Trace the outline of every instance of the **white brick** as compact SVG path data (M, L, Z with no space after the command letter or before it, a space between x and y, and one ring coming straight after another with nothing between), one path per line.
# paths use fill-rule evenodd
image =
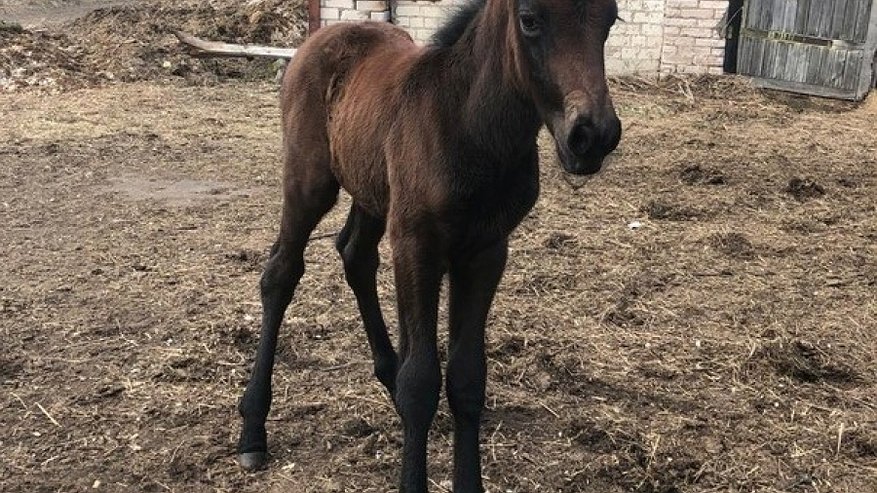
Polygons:
M689 46L693 46L695 42L695 38L693 37L680 36L680 37L665 39L665 45L673 45L683 47Z
M695 40L695 46L719 47L722 47L726 44L724 39L700 38Z
M727 11L729 2L726 0L699 0L698 5L700 8L707 9L712 9L720 11Z
M340 18L340 12L338 8L334 8L322 7L320 11L321 18L327 20L336 20Z
M365 20L369 18L368 12L357 10L343 10L340 17L343 20Z
M387 10L388 6L386 1L380 0L356 0L356 9L362 11L383 11Z
M423 21L424 27L435 29L441 26L443 22L442 19L436 18L424 18Z
M421 10L420 6L414 5L410 5L400 4L396 6L395 13L398 16L404 16L413 17L421 15Z
M448 11L442 7L433 5L434 6L424 7L421 8L422 14L426 17L437 19L446 19L448 15Z
M713 11L709 10L693 9L683 9L681 12L681 16L685 18L694 19L713 19L714 15Z
M630 21L635 24L659 24L664 16L659 12L647 13L643 12L641 13L634 13Z
M692 19L673 17L666 17L663 23L667 26L689 27L693 27L697 25L697 19Z
M647 0L643 2L643 10L650 12L664 12L665 4L663 0Z
M370 19L375 21L386 22L390 20L390 11L382 11L380 12L370 12Z
M703 28L681 28L681 36L688 36L696 38L704 38L708 39L713 37L713 33L711 30Z
M650 36L660 36L663 34L663 30L662 25L656 24L654 25L643 25L640 31L643 35Z
M355 9L355 4L354 0L321 0L321 6L326 7L342 9Z

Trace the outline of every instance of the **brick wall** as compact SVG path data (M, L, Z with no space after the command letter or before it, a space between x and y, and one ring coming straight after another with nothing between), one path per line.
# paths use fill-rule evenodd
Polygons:
M728 4L728 0L666 0L664 20L664 39L662 44L661 63L661 73L723 73L723 67L725 40L724 33Z
M424 0L397 0L394 18L397 25L406 29L417 42L426 43L448 15L457 6L466 0L442 0L438 1Z
M606 45L607 71L611 74L721 73L724 55L724 22L729 0L618 0L620 17L625 20L616 24ZM397 0L394 18L396 23L407 30L418 43L426 43L448 15L458 5L467 0ZM321 24L326 25L338 22L356 20L387 20L391 17L386 0L321 0Z
M334 23L348 21L373 20L387 22L390 18L390 14L386 0L320 0L321 25L325 26Z
M619 16L624 21L618 21L612 30L606 45L606 71L611 74L640 73L656 73L660 70L661 48L663 36L664 0L618 0Z

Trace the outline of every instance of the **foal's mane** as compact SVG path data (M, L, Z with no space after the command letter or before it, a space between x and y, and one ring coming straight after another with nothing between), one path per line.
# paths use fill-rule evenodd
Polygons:
M456 43L463 35L473 20L483 9L487 0L471 0L459 6L456 10L450 17L433 36L431 44L440 47L448 47Z

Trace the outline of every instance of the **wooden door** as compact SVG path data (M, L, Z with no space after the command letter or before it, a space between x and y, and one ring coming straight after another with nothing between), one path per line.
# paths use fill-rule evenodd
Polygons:
M873 85L875 54L877 47L877 10L874 6L875 0L746 0L738 56L738 73L752 76L758 86L822 96L861 100Z

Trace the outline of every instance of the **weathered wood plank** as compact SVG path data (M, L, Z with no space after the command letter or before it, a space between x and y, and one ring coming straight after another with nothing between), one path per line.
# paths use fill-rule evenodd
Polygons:
M803 34L805 32L808 20L809 11L810 5L810 0L801 0L797 3L796 20L795 25L794 32Z
M753 39L753 50L754 54L753 61L749 68L749 73L752 74L760 75L764 73L765 57L765 47L766 43L762 40Z
M803 83L807 82L810 69L811 66L818 55L819 47L808 45L798 45L798 51L794 56L798 58L794 63L799 66L794 78L790 79L790 80Z
M758 21L760 13L761 4L763 0L751 0L745 3L745 12L743 21L745 26L754 27L758 26Z
M757 26L762 29L764 29L769 26L769 14L771 10L773 0L760 0L758 7L758 15Z
M739 42L738 49L737 65L736 69L739 74L745 74L749 73L749 65L753 59L752 52L752 44L748 37L742 36Z
M828 86L843 89L851 89L853 88L845 85L845 75L847 54L847 50L829 50L829 63L826 71L823 73L822 78Z
M778 81L760 78L753 78L753 83L756 87L811 95L839 99L853 100L857 99L855 95L851 94L850 91L817 85L805 84L787 81Z
M783 10L781 28L781 32L794 33L795 19L797 4L797 0L784 0L783 5Z
M848 51L844 50L843 70L841 80L839 81L840 87L855 92L858 84L860 75L864 68L869 68L864 65L865 56L863 51ZM870 61L867 65L870 65Z
M781 48L777 61L779 66L777 70L776 79L789 80L789 77L786 76L787 68L794 63L792 57L793 49L796 45L792 43L785 42L780 44Z
M779 49L779 43L765 43L764 60L762 75L767 78L776 79L776 67L777 53Z
M830 32L830 39L843 39L843 29L844 15L848 4L848 0L835 0L833 8Z
M856 91L859 98L864 98L873 87L877 87L877 2L871 2L870 19L868 26L866 39L863 54L864 59L862 63L866 66L871 65L871 70L864 70L860 75Z
M781 77L783 80L798 81L798 67L801 65L805 58L804 45L799 43L784 43L788 48L785 59L783 61L783 72Z
M820 15L818 27L818 37L823 38L828 38L830 30L830 25L832 17L831 13L833 9L834 0L823 0L820 4Z
M825 32L826 18L826 9L829 0L822 0L816 4L817 6L817 13L815 21L813 25L814 30L812 36L819 38L825 38L826 34Z
M796 55L796 60L791 64L794 68L794 72L788 80L799 82L803 82L806 81L806 77L812 54L812 46L808 45L798 45L799 50Z
M858 43L864 43L867 38L869 23L871 15L872 4L872 0L859 0L856 16L856 25L854 37L854 41Z
M806 83L816 85L820 83L821 72L825 57L825 48L814 46L814 49L810 55L811 57L810 62L808 65L808 71L806 79Z
M763 77L766 73L767 67L769 67L769 55L767 51L768 43L765 42L765 40L758 40L758 54L757 65L753 66L753 70L752 73Z
M784 61L788 53L788 49L789 43L770 43L769 45L772 49L772 65L769 78L781 80L784 70Z
M862 0L850 0L847 4L844 14L843 25L842 23L840 39L847 41L854 42L855 37L856 15L857 9Z

